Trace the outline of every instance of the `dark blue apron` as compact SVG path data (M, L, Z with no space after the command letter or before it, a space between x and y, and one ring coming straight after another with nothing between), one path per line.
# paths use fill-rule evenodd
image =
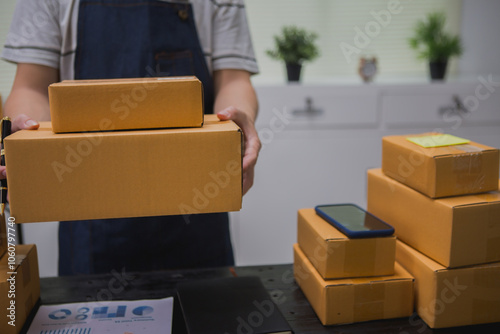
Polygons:
M75 79L131 78L136 77L195 75L203 82L206 113L212 113L214 96L213 85L198 38L191 5L186 2L171 3L152 0L80 0L75 67ZM113 270L142 271L183 268L225 266L234 264L227 213L191 215L187 221L184 216L172 216L61 222L59 230L59 275L108 273Z

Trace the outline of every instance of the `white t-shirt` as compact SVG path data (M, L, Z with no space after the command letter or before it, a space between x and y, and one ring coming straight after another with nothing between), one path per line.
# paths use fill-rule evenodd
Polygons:
M79 0L18 0L11 25L1 57L9 62L38 64L60 69L60 79L65 80L74 78L74 64L77 41L77 25L79 5ZM198 36L210 71L225 69L241 69L253 73L259 73L250 36L246 14L244 0L189 0L193 7ZM188 1L188 0L177 0L176 2Z

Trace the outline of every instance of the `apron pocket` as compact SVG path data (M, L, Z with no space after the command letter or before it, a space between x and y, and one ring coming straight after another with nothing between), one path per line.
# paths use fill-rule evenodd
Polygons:
M164 51L155 54L156 68L160 76L178 76L195 75L194 65L193 60L193 56L191 50L185 50L181 51L169 52Z

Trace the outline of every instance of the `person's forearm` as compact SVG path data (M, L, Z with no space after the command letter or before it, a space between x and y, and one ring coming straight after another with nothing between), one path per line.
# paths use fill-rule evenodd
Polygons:
M59 73L58 69L36 64L21 63L17 65L16 76L9 96L6 101L4 114L14 119L20 115L24 115L23 119L30 118L35 121L45 121L50 120L50 114L48 94L48 86L52 83L57 82L59 78Z
M4 115L14 119L19 115L24 114L36 121L45 121L50 120L50 113L48 96L35 90L28 88L18 88L13 90L6 101Z
M230 73L228 74L223 74L216 82L216 97L214 107L214 112L218 112L228 107L232 106L244 112L254 124L258 113L258 103L255 91L249 79L246 75L242 77L240 73Z

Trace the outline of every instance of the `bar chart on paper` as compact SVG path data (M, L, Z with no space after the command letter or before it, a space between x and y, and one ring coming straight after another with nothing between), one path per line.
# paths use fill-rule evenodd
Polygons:
M116 301L75 303L54 305L41 305L32 322L27 334L117 334L132 333L151 334L164 333L171 334L173 304L173 297L151 300Z

